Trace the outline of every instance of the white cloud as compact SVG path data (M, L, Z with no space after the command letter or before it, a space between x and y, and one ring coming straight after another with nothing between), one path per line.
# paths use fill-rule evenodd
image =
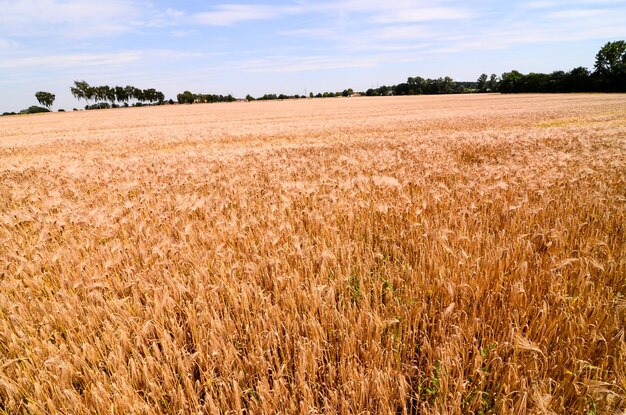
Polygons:
M453 20L466 19L471 17L471 12L460 8L442 7L415 7L410 8L386 11L374 16L372 19L374 22L387 24L396 23L423 22L447 20Z
M437 4L445 2L437 1L426 2L418 0L389 0L385 1L375 0L341 0L335 2L310 4L304 7L309 11L326 12L342 15L348 15L359 16L359 20L364 16L369 21L377 23L398 23L421 22L462 19L471 17L472 15L469 10L460 7L440 6Z
M441 1L437 1L426 2L418 0L389 0L385 1L375 0L340 0L332 2L323 3L313 6L314 8L331 10L348 13L370 13L374 12L378 13L383 12L395 12L403 10L411 10L428 7Z
M152 7L145 10L145 22L139 23L143 26L153 28L165 28L179 25L184 22L187 17L185 12L176 9L168 8L162 11L156 10Z
M100 38L121 35L144 28L160 28L176 26L182 23L186 17L184 12L172 8L162 9L156 8L147 0L115 0L97 1L75 0L18 0L12 1L0 0L0 35L16 37L28 37L49 39L56 38L82 39L95 37Z
M93 54L44 55L40 56L6 58L0 61L0 68L12 69L31 67L64 68L73 68L87 66L118 65L137 61L141 59L142 54L135 52L121 52L117 53Z
M440 38L446 45L433 50L443 53L461 52L471 50L501 49L514 47L525 44L538 44L560 42L576 42L599 39L614 39L623 38L626 33L622 16L626 15L626 8L621 10L617 9L608 10L586 9L557 11L526 19L514 21L497 22L491 25L477 27L474 31L450 35L444 35Z
M55 33L79 33L85 36L94 35L103 36L127 31L134 20L140 17L141 11L139 7L131 1L111 0L107 1L57 0L20 0L10 1L0 0L0 33L7 33L13 36L33 36L38 35L49 36Z
M0 69L15 69L19 68L23 69L33 67L45 67L49 69L78 69L87 67L122 66L133 63L141 62L142 63L166 60L189 58L199 58L205 56L204 54L195 52L183 52L172 50L156 50L128 51L122 51L107 53L86 53L64 54L57 54L30 56L26 56L4 57L0 62Z
M350 53L365 52L370 53L374 52L411 51L425 49L431 45L430 39L445 36L441 33L436 33L424 26L408 25L382 25L373 30L367 30L350 28L344 31L339 31L329 27L323 28L302 29L278 32L281 36L294 37L312 38L326 41L332 45L325 48L328 50L335 49Z
M172 32L171 30L171 35L176 38L182 38L189 37L193 35L198 33L198 31L194 30L173 30Z
M573 10L566 10L553 12L548 15L548 17L556 18L573 19L577 19L584 18L582 19L592 18L596 18L602 14L606 14L606 10L596 9L577 9Z
M19 46L19 44L13 40L9 39L0 38L0 50L8 50L13 49Z
M281 32L284 36L297 36L325 41L328 47L352 52L379 51L397 51L404 50L414 55L422 53L453 53L471 50L502 49L524 44L533 44L562 41L566 42L623 37L626 33L623 18L626 14L626 7L599 8L589 8L589 4L605 4L618 2L609 0L574 0L568 4L584 4L588 8L564 7L557 9L542 9L540 14L532 13L512 13L488 17L484 8L477 7L471 12L456 6L456 2L447 2L448 7L431 6L425 7L418 1L389 0L385 2L366 0L360 1L344 0L331 4L318 5L349 14L338 24L331 20L327 25ZM547 7L566 4L555 1L535 1L522 6ZM446 24L443 20L467 19L457 24ZM359 18L349 19L356 13L360 13ZM370 24L361 24L366 19Z
M365 15L369 21L377 23L399 23L462 19L470 17L471 13L464 9L456 7L440 7L425 5L420 2L400 0L390 0L385 2L369 0L345 0L333 2L298 2L291 6L281 6L257 4L224 4L217 6L212 11L194 14L192 20L196 23L215 26L227 26L246 21L275 19L289 15L300 14L325 14L328 18L341 17L348 15Z
M433 31L422 26L408 25L409 26L393 25L391 26L387 26L383 28L375 34L378 39L385 40L407 40L424 39L433 35Z
M298 6L289 7L265 5L243 4L225 4L217 6L214 10L195 14L192 18L193 22L205 25L218 26L227 26L246 21L275 19L286 15L302 13L304 9Z
M317 56L294 57L283 56L276 56L263 59L246 61L238 65L238 68L246 72L255 73L272 73L301 72L325 70L333 69L356 68L371 67L376 66L379 62L379 58L367 56L357 57Z
M561 8L566 8L584 6L610 6L618 4L624 4L624 0L537 0L526 3L525 7L529 9L538 9Z
M249 60L237 63L233 62L230 67L234 70L238 70L251 73L295 73L356 68L372 68L392 62L396 64L407 62L416 62L424 53L414 54L407 54L403 49L381 52L376 52L360 54L339 56L333 55L285 56L269 56L261 59Z

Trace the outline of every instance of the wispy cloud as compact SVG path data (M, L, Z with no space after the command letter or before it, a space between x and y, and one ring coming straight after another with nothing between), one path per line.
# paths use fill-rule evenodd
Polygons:
M141 8L132 1L110 0L106 1L56 0L23 0L7 1L1 0L0 5L0 34L9 34L16 37L33 36L49 36L61 33L72 34L79 34L83 36L104 36L126 32L141 15Z
M275 19L286 15L302 13L306 10L299 6L280 6L249 4L226 4L215 7L213 10L196 14L192 16L192 21L199 24L215 26L227 26L246 21Z
M612 6L622 4L623 6L624 0L537 0L535 1L530 1L525 4L525 7L529 9L538 9L563 8L593 6Z
M62 68L70 67L73 68L84 66L121 65L140 60L142 56L142 53L132 52L120 52L118 53L94 54L43 55L43 56L20 57L5 59L0 62L0 68L11 69L33 67Z
M470 18L472 15L469 11L461 8L443 7L415 7L411 8L404 8L381 13L371 18L374 22L387 24L394 23L423 22L466 19Z
M172 50L143 50L139 51L123 51L108 53L89 53L37 55L38 56L23 56L9 57L0 61L0 69L9 69L39 67L44 67L48 69L59 69L68 68L77 69L96 66L100 67L123 66L133 63L160 60L165 60L202 57L203 53L197 53L183 52Z
M606 10L596 9L577 9L546 12L531 19L509 20L480 27L461 36L454 35L444 35L440 38L448 45L438 50L448 53L459 52L471 50L504 49L526 44L532 44L539 45L558 42L577 42L595 39L616 39L623 38L626 34L622 16L626 15L626 7Z
M198 31L196 30L172 30L170 34L176 38L183 38L193 36L193 35L198 33Z
M253 73L270 73L303 72L336 69L372 67L379 63L380 59L376 57L365 56L361 57L347 57L339 58L335 56L308 56L300 57L276 56L262 59L245 61L237 65L242 71Z
M326 14L328 18L341 17L347 14L365 15L368 21L376 23L398 23L464 19L470 17L471 13L467 10L459 7L436 7L424 5L414 1L392 0L385 2L367 0L359 1L345 0L333 2L299 2L291 6L254 4L222 4L209 11L195 14L192 18L194 22L207 25L226 26L246 21L275 19L289 15L302 14Z
M340 0L336 2L309 4L306 10L311 11L335 13L341 15L353 15L374 23L396 23L419 22L464 19L471 17L472 13L469 9L459 6L448 6L444 4L451 2L431 1L432 2L397 0L378 1L370 0Z
M137 23L140 25L150 28L166 28L180 25L185 23L185 19L187 19L187 14L183 11L171 8L168 8L164 10L160 10L153 7L148 7L144 12L143 21Z
M13 49L19 46L19 43L9 39L0 38L0 51L2 50L6 50Z
M532 14L517 13L496 18L484 14L484 8L476 7L472 12L449 1L445 7L433 2L434 6L425 6L418 1L389 0L385 2L366 0L361 1L341 0L332 4L323 3L317 6L317 10L330 10L359 15L358 24L344 18L339 26L330 19L327 25L278 32L285 36L295 36L326 41L329 47L350 51L399 50L432 53L453 53L471 50L490 50L507 48L518 45L562 41L570 42L611 37L618 38L626 35L622 16L626 15L626 1L612 0L533 1L525 4L521 7L541 11L538 15L533 10ZM448 25L447 20L463 20ZM363 20L368 21L367 25L362 24Z
M597 18L604 14L608 13L606 10L598 9L575 9L573 10L567 10L552 12L548 14L548 18L549 17L560 19L578 19ZM612 10L611 14L615 13Z
M118 0L96 1L74 0L16 0L12 1L0 0L0 36L43 38L85 39L114 37L143 29L151 29L166 28L181 25L187 17L184 11L171 8L160 8L146 0Z

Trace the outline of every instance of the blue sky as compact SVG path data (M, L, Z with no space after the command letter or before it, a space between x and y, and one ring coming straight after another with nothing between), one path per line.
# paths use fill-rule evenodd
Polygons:
M55 109L80 106L68 92L73 80L85 80L91 84L132 85L142 88L154 87L163 91L169 98L186 89L196 92L255 96L270 93L299 94L349 88L364 90L373 86L403 82L409 76L435 77L447 75L459 80L474 80L483 72L500 74L511 69L546 72L578 66L593 67L595 53L606 41L626 39L626 0L551 0L499 1L421 0L251 1L84 0L0 0L0 111L18 110L37 103L33 94L40 89L56 93Z

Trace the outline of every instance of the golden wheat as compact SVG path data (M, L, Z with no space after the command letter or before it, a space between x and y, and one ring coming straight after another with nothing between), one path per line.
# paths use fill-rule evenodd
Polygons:
M626 277L626 95L499 96L478 96L336 99L145 108L0 118L0 414L300 413L579 414L615 413L626 410Z

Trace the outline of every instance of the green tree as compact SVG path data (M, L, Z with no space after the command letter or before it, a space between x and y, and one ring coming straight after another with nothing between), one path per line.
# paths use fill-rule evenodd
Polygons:
M132 86L128 85L124 87L124 93L127 98L127 102L131 100L136 100L135 93L136 88Z
M520 88L515 92L526 92L541 93L552 92L549 89L550 75L545 74L541 73L532 73L532 72L526 75L522 75Z
M132 96L138 103L142 103L145 101L145 97L144 92L142 89L134 87L132 87Z
M155 99L155 103L156 101L159 105L163 105L165 101L165 97L164 93L160 91L156 91L154 95Z
M103 86L104 98L105 100L109 101L112 105L115 103L116 99L115 89L108 86Z
M98 86L93 88L94 92L93 93L93 97L94 97L96 101L103 101L108 100L108 97L110 92L110 88L107 86Z
M564 87L565 91L579 92L583 92L592 90L594 86L591 74L587 68L583 67L577 67L565 74L565 85Z
M38 102L42 105L49 109L52 106L55 99L55 95L51 93L42 91L40 91L34 94Z
M90 87L90 86L86 88L85 93L85 98L88 102L92 100L97 100L97 93L98 95L97 87Z
M445 94L453 93L454 91L454 81L451 77L447 76L443 78L439 78L437 81L438 87L438 93Z
M184 91L184 92L177 95L177 99L180 104L193 104L197 96L189 91Z
M479 91L480 92L486 92L487 88L487 85L488 75L484 73L482 74L481 74L477 81L477 88Z
M70 88L72 95L78 100L84 99L87 103L93 96L93 90L87 82L83 81L74 81L74 86Z
M494 92L498 90L499 86L499 82L498 78L496 74L491 74L487 87L488 91Z
M626 41L621 40L619 41L609 42L602 47L596 56L595 69L596 74L600 77L602 82L609 91L626 91Z
M152 104L153 103L158 101L157 96L157 92L154 88L151 88L143 90L143 94L144 100Z
M506 72L502 74L501 80L499 88L501 93L515 93L522 92L523 87L522 83L525 76L516 70L510 72Z
M114 87L115 98L117 102L122 103L127 103L129 98L129 97L127 93L126 88L118 86Z

